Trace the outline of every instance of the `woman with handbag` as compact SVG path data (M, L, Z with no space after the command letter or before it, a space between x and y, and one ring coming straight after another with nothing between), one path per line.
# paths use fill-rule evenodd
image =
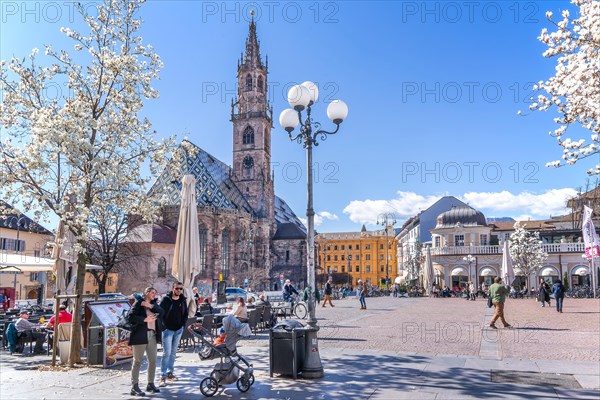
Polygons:
M133 346L133 360L131 374L131 380L132 384L131 395L136 396L144 396L146 393L139 388L139 373L143 357L145 352L148 359L148 383L145 391L153 393L161 392L154 384L156 368L157 350L157 344L161 342L162 309L157 303L156 295L157 293L156 289L149 287L144 290L143 296L137 297L129 313L128 319L132 326L128 345Z

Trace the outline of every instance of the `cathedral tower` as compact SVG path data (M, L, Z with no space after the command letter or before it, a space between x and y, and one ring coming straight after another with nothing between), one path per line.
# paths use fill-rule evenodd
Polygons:
M259 44L256 33L256 25L252 16L245 51L238 64L238 96L232 103L232 109L231 120L233 124L233 180L251 205L259 218L267 218L272 221L274 217L274 185L270 170L272 111L267 98L268 58L264 66L261 59Z

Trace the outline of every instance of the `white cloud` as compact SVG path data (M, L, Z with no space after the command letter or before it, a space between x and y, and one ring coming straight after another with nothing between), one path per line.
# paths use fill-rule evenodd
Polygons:
M477 209L485 209L498 214L494 216L489 212L483 214L490 217L495 216L512 216L516 219L523 216L525 214L533 218L547 218L551 216L563 215L567 212L566 207L566 203L568 199L576 195L576 190L569 188L553 189L541 194L537 194L526 192L522 192L517 194L513 194L507 191L495 192L469 192L464 194L463 199L471 206Z
M321 212L315 213L314 220L315 226L319 226L320 225L326 220L337 220L339 219L337 215L329 212L327 211L323 211ZM300 218L301 222L306 226L308 226L307 219L305 218Z
M575 195L576 190L569 188L553 189L540 194L525 192L514 194L508 191L494 192L471 192L455 196L476 209L483 212L486 217L512 217L517 220L542 219L567 213L566 204L567 200ZM399 222L415 215L427 208L443 196L439 195L424 196L411 192L397 191L398 197L390 200L353 200L342 210L352 222L375 225L378 215L385 212L391 212L395 214Z
M397 191L398 198L389 200L356 200L352 201L344 208L343 212L349 215L351 222L375 225L379 214L384 213L393 213L399 221L410 217L427 208L441 197L433 195L429 196L420 195L413 192L409 192Z

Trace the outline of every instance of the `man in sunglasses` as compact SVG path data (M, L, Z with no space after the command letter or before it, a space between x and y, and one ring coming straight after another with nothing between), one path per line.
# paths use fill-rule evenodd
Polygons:
M180 281L173 284L173 290L163 297L160 306L165 310L164 319L164 324L165 328L162 334L162 340L163 352L161 364L161 377L159 382L159 386L164 387L169 382L177 381L177 377L174 374L174 364L176 356L176 351L178 347L188 315L188 308L186 299L183 293L183 285Z

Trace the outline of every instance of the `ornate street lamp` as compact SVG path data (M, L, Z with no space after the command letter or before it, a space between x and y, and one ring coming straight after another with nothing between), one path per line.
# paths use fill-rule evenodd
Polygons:
M389 228L394 226L396 222L395 216L391 213L383 213L378 216L377 220L377 224L383 226L385 230L386 246L386 256L385 254L386 260L385 264L386 272L386 287L389 293L389 259L388 252L389 248L388 237L388 232Z
M318 88L315 83L308 81L292 87L288 93L288 102L293 109L282 110L279 119L280 125L286 130L291 141L295 141L303 145L306 150L307 174L307 209L306 213L308 226L307 241L307 290L309 318L307 322L306 335L307 341L305 363L303 373L303 378L322 378L324 374L318 350L317 338L318 326L315 314L315 292L314 231L313 186L313 170L312 151L313 145L318 146L317 138L322 141L326 140L327 136L337 133L340 125L348 115L348 107L342 100L333 100L327 108L327 116L336 126L333 132L322 130L320 122L313 122L311 115L311 108L318 98ZM291 134L300 123L300 132L295 135ZM306 119L301 113L306 109ZM315 128L313 132L313 123Z
M470 254L464 257L463 256L463 260L467 262L469 267L469 271L468 272L469 276L469 280L472 281L475 281L473 280L472 280L471 267L472 264L476 261L476 257L475 257Z

